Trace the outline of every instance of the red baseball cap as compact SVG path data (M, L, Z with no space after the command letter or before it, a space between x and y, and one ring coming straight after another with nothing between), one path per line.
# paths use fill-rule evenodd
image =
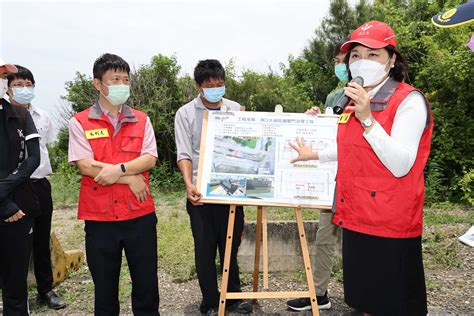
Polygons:
M18 71L16 67L12 64L7 64L4 60L0 58L0 67L5 67L6 71L12 73L16 73Z
M349 49L352 43L356 43L361 44L370 48L378 49L385 47L389 45L396 47L396 40L394 31L386 24L382 22L378 21L371 21L362 25L355 30L351 35L350 40L346 42L342 45L340 51L345 54Z

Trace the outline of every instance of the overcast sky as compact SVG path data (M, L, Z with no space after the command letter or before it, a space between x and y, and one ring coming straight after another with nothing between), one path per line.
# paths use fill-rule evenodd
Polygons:
M237 70L250 69L260 72L266 72L269 66L278 71L280 62L287 63L288 55L298 56L313 36L314 31L328 11L329 0L236 0L112 1L20 1L0 0L0 56L8 62L22 65L32 70L36 80L36 97L33 103L56 116L61 103L60 96L65 94L64 82L72 79L77 71L91 75L93 63L98 56L106 52L118 54L130 63L132 68L148 63L153 55L160 54L176 56L183 73L191 74L198 59L215 58L226 64L231 58L235 60Z

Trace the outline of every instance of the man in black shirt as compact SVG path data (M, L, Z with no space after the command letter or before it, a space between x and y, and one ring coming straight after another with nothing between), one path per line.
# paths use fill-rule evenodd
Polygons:
M29 113L26 109L13 106L3 98L8 86L7 73L17 71L16 67L0 59L0 194L0 277L2 284L3 315L29 315L28 300L27 279L28 267L33 238L33 219L38 209L38 204L29 181L29 177L38 166L40 161L39 140L40 136L37 132L33 121Z

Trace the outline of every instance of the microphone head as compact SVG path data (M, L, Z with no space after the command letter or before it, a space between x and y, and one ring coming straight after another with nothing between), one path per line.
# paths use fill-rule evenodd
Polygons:
M363 86L364 82L363 78L360 76L358 76L354 78L350 81L353 82L354 82L360 85L361 86Z
M340 98L336 105L333 108L333 112L336 114L341 114L344 110L344 109L349 102L350 100L344 93ZM360 76L358 76L354 78L349 82L354 82L360 85L361 86L363 86L364 82L363 78Z

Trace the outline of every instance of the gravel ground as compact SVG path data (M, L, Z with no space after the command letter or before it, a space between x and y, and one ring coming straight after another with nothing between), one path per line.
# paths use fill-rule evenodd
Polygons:
M459 271L448 271L444 273L430 274L441 280L446 280L446 286L441 286L437 291L430 291L428 295L429 305L429 315L474 315L472 281L470 290L466 288L462 289L455 286L459 276ZM172 278L164 273L160 277L160 310L162 315L176 315L180 314L191 315L199 315L198 309L201 298L198 284L196 280L183 283L173 283ZM286 306L286 299L263 299L254 304L254 314L263 315L311 315L310 311L299 313L288 310ZM343 302L343 293L342 284L336 281L330 283L329 290L329 295L332 306L330 310L320 312L320 315L357 315ZM305 290L304 285L297 283L289 278L270 274L270 289L278 289L282 291L293 290ZM472 274L466 272L466 280L472 280ZM250 291L252 286L245 286L242 291Z
M453 236L459 236L469 228L469 224L442 225L441 230L453 241L450 247L454 247L459 264L449 269L425 269L428 282L428 302L430 315L474 315L474 249L457 242ZM186 282L176 283L172 276L160 269L159 273L160 301L160 310L162 315L200 315L198 309L201 297L198 283L196 279ZM56 312L35 304L34 297L30 297L31 310L34 315L85 315L85 310L92 310L93 296L91 290L83 293L80 286L88 285L92 289L92 281L87 271L85 273L69 278L56 289L61 293L67 293L72 289L76 289L74 298L69 301L66 309ZM73 248L83 248L82 227L82 223L75 220L75 210L65 210L55 214L55 230L62 244L68 245ZM298 313L287 310L286 299L263 299L254 304L254 314L265 315L310 315L310 312ZM343 302L343 291L341 283L333 279L329 286L329 295L332 306L330 311L321 311L321 315L351 315L351 309ZM287 274L270 274L270 290L292 291L297 290L304 290L306 286ZM131 310L130 301L128 300L120 306L125 313ZM243 291L251 291L251 285L243 287ZM2 309L0 301L0 313ZM84 308L85 304L89 308Z

